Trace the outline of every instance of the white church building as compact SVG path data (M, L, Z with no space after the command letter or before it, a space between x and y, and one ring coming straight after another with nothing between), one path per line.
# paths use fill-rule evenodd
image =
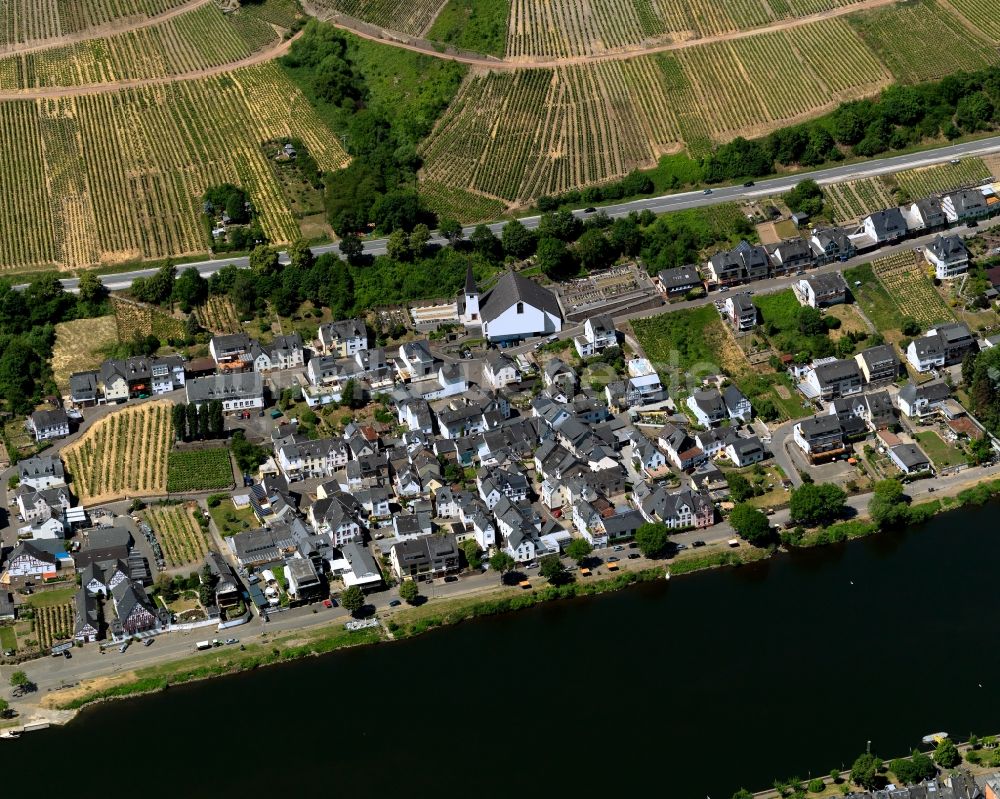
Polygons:
M467 273L465 289L458 302L459 319L467 327L481 327L484 337L491 342L513 342L534 336L560 333L562 326L562 312L555 294L532 281L513 272L504 273L493 288L481 296L477 287L470 267Z

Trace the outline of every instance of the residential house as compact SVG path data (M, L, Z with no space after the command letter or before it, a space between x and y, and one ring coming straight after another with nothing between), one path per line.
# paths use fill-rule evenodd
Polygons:
M213 336L209 343L209 352L218 367L227 370L242 369L249 363L252 341L246 333Z
M660 271L657 276L657 282L661 291L669 298L683 295L695 288L703 288L703 283L697 268L692 265L671 268Z
M658 433L658 444L666 454L667 458L673 466L683 471L693 468L707 459L707 455L688 434L686 430L667 423Z
M611 315L603 314L598 316L588 318L585 323L583 335L574 337L574 344L577 352L581 358L588 358L610 347L617 346L617 331Z
M345 587L357 586L365 590L369 590L380 587L383 582L383 577L376 560L369 549L358 543L349 543L341 547L341 554L347 568L340 570L340 575Z
M662 523L671 529L709 527L715 523L715 506L708 494L701 491L683 490L673 493L661 486L653 490L640 500L639 511L648 522Z
M284 574L287 584L287 589L290 599L299 602L305 602L321 598L324 591L325 585L311 559L303 557L286 558Z
M67 436L70 432L69 419L65 411L61 409L35 411L29 416L26 425L28 429L34 436L36 441L40 442Z
M870 347L855 355L855 359L867 385L872 386L882 385L893 382L905 372L893 346L888 344Z
M402 380L418 381L430 379L436 376L438 364L430 350L428 341L424 339L401 344L399 348L399 358L397 362L397 370Z
M942 280L953 278L965 273L968 269L969 263L969 253L961 237L954 235L938 235L930 245L926 247L924 253L927 261L935 267L935 277Z
M716 427L694 433L694 442L709 458L713 457L725 451L729 444L736 440L739 436L737 430L732 427Z
M846 451L843 432L840 420L835 415L814 416L795 424L793 428L793 440L808 457L813 462L829 459L842 454Z
M6 566L4 574L13 577L40 579L49 579L55 577L58 569L58 560L54 554L31 542L24 541L17 544L7 557Z
M818 308L845 303L847 294L847 285L840 271L822 274L814 275L799 280L797 284L797 291L800 297L811 307Z
M83 643L91 643L97 641L101 636L102 632L98 605L98 601L94 595L89 592L82 586L75 594L74 639Z
M766 278L771 268L769 256L762 246L754 246L743 240L734 250L718 252L710 258L706 267L709 281L719 286L729 286Z
M651 441L643 433L637 432L633 436L633 457L638 466L650 476L654 475L666 466L666 455Z
M913 340L907 348L907 360L918 372L924 372L961 362L967 353L977 348L976 338L972 334L967 326L961 323L952 323L929 330L923 336Z
M758 313L750 294L746 292L741 292L727 297L724 306L728 317L734 329L738 331L750 330L756 326Z
M340 439L329 438L316 440L298 441L281 446L277 453L277 465L288 482L305 479L321 477L332 477L336 471L347 465L349 459L347 443Z
M455 572L459 569L459 549L453 534L437 536L427 536L395 543L390 550L390 562L394 573L398 579L412 578L417 579L427 577L433 578Z
M863 219L861 226L865 235L877 245L880 245L897 241L905 237L908 231L906 222L899 208L888 208L871 214Z
M730 419L746 423L750 422L753 414L753 410L751 402L736 385L730 383L722 392L722 399Z
M366 326L363 319L356 318L347 320L336 321L321 325L318 332L319 342L324 354L331 354L344 358L353 357L357 352L368 349L369 343Z
M818 263L828 263L836 260L845 261L854 256L855 248L846 231L840 228L818 228L813 231L809 241Z
M725 450L726 455L736 467L746 467L765 460L767 454L757 435L746 438L737 438L729 443Z
M978 189L963 189L944 195L942 199L942 208L949 223L955 223L984 218L989 215L990 210L983 192Z
M19 461L17 465L20 486L41 490L65 485L65 478L63 465L59 457L43 454Z
M304 362L304 349L301 337L297 332L292 334L276 336L269 345L262 345L255 342L251 347L250 351L253 367L257 372L265 372L273 370L282 370L302 366Z
M770 258L775 275L790 274L801 271L814 264L814 254L809 244L803 238L795 238L784 240L774 247L770 254Z
M496 350L491 350L487 353L483 369L483 375L490 386L495 389L499 389L511 384L520 382L522 377L521 372L513 360Z
M162 623L161 618L154 608L142 586L130 580L123 580L112 589L112 598L117 618L112 626L113 635L119 638L159 629Z
M555 294L537 283L514 272L507 271L501 276L492 289L480 296L475 286L466 286L465 304L459 311L468 317L466 309L471 301L478 309L483 333L490 342L518 341L533 336L559 333L562 327L562 312ZM470 318L466 325L478 325L477 321Z
M906 384L899 392L896 400L900 411L910 418L921 418L936 412L950 397L950 389L947 384L940 382L929 383L919 386L911 381Z
M687 406L694 415L700 425L708 427L718 424L730 417L720 392L715 388L704 390L695 390L686 401Z
M903 473L908 475L931 470L930 461L916 445L904 443L888 448L887 453L889 458Z
M71 373L69 381L69 398L74 407L88 407L98 404L97 372L93 371Z
M944 227L948 222L940 199L934 196L920 199L901 209L909 231L914 232Z
M578 381L578 377L576 371L557 356L547 362L543 371L543 382L546 387L554 388L563 394L567 400L571 398L575 392Z
M864 384L861 371L855 359L834 359L816 365L808 372L805 383L811 390L814 395L826 401L862 392Z
M224 412L248 409L262 409L264 405L263 380L259 372L221 374L189 380L185 384L187 402L197 406L217 400L221 402Z

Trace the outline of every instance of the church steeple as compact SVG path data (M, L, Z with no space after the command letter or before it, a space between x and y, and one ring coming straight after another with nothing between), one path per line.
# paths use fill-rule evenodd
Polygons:
M461 321L468 326L475 326L481 324L479 302L479 294L472 268L471 261L467 267L467 271L464 292L464 311Z
M467 297L471 295L478 295L478 292L473 272L471 261L467 264L467 271L465 283L465 293Z

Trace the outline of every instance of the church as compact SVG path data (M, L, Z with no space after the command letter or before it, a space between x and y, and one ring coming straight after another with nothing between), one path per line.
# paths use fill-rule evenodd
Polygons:
M492 343L520 341L533 336L548 335L560 332L562 327L562 313L556 295L538 284L511 271L505 272L491 289L480 295L470 266L467 272L465 287L458 299L459 318L466 328L481 327L484 337Z

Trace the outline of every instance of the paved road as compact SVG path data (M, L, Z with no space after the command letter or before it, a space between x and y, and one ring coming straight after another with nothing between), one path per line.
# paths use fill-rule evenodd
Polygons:
M971 142L947 146L920 152L846 165L762 181L750 188L742 186L715 187L709 195L699 191L648 198L605 206L601 209L612 218L646 210L661 213L736 201L745 201L785 192L805 178L813 178L823 185L891 173L959 158L1000 151L1000 135ZM246 268L249 259L224 257L181 265L182 270L193 266L206 278L230 263ZM156 269L140 269L119 274L102 276L102 281L109 290L127 289L136 278L151 276ZM364 245L365 253L374 256L385 254L387 238L367 240ZM338 244L328 244L312 248L316 255L332 252L339 254ZM522 217L521 222L528 228L537 228L540 216ZM64 288L73 292L78 286L78 279L62 280ZM488 226L496 234L500 233L506 222L497 222ZM430 243L442 245L447 243L442 237L433 236ZM577 210L575 214L580 217L589 216L585 211ZM466 235L470 235L475 228L465 227ZM283 252L282 261L288 261Z

